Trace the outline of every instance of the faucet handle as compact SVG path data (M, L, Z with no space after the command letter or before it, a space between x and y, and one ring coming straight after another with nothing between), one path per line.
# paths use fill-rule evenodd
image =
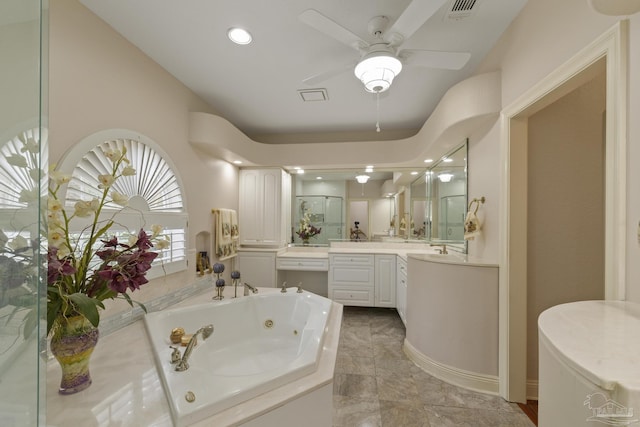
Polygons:
M181 359L182 356L181 356L180 352L177 347L169 346L173 351L172 350L171 357L171 364L173 364L178 363Z
M297 293L303 293L302 284L302 282L299 282L297 286Z
M284 282L283 283L281 287L281 293L286 293L287 291L286 287L287 283L286 281Z

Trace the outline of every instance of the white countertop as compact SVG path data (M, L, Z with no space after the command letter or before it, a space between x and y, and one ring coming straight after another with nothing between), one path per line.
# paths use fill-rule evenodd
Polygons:
M93 383L88 389L73 395L62 396L57 393L60 379L60 368L54 359L47 364L47 425L52 427L81 426L172 426L169 406L155 365L150 343L142 320L137 322L101 338L92 356L90 366ZM209 426L230 426L245 422L303 394L329 383L333 380L342 311L342 305L333 303L318 370L314 373L238 405L194 425L202 427ZM190 305L210 301L213 294L212 290L186 300L176 306ZM275 288L259 288L259 292L280 292ZM224 294L229 298L233 292L232 287L227 287Z
M487 262L479 258L470 256L464 254L449 252L449 254L427 253L413 253L407 254L410 258L422 261L458 265L480 267L498 267L498 263Z
M640 304L623 301L582 301L555 306L548 309L539 316L538 323L541 341L555 349L555 354L568 365L597 386L607 390L612 390L619 386L631 391L640 392Z

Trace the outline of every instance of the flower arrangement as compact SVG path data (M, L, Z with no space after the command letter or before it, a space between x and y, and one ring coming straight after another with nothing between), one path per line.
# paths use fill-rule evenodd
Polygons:
M48 244L47 299L47 328L48 334L67 319L79 315L83 316L96 328L100 319L98 309L104 309L103 300L123 297L132 307L134 302L126 292L137 290L148 281L145 276L157 254L150 248L163 249L169 246L169 241L161 236L162 226L152 225L150 235L142 229L125 239L108 233L114 222L115 213L106 219L103 210L106 204L114 204L124 208L128 203L128 198L114 190L109 191L116 180L136 173L126 156L126 147L121 149L105 149L105 155L111 162L111 173L98 176L100 195L90 200L80 200L75 203L73 212L67 212L59 195L61 187L71 180L71 176L55 170L50 171L49 197L47 203ZM71 227L72 221L83 224L79 231L74 232Z
M308 239L317 235L321 233L321 228L314 227L311 223L310 212L306 208L303 216L300 220L298 231L295 233L304 241L308 241Z

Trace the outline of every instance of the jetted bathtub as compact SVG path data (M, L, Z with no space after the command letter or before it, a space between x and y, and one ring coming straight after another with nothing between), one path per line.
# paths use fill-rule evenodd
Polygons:
M204 419L226 409L314 372L322 349L324 334L331 307L331 300L308 292L297 293L294 288L285 293L273 292L234 299L229 299L146 314L145 324L153 349L159 374L169 402L174 424L181 427ZM173 328L183 327L187 333L192 333L209 324L213 324L215 332L205 341L198 335L198 342L189 359L189 369L178 373L171 362L170 333Z

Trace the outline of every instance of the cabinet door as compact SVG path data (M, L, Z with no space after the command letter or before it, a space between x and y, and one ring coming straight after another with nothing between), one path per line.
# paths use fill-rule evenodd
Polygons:
M380 307L390 307L394 308L396 305L396 255L375 255L375 306Z
M258 199L261 204L258 208L261 213L259 224L261 229L261 239L263 244L268 245L279 245L281 232L281 201L280 194L281 170L277 169L265 170L260 171L260 177L259 188L260 198Z
M259 242L261 225L259 222L259 217L260 205L259 201L260 187L259 181L260 179L258 170L240 170L240 179L239 210L238 214L240 241L241 244L255 244Z
M397 310L403 322L406 327L406 308L407 286L406 263L401 258L397 258L397 265L396 276L397 274L396 304Z
M248 283L254 286L263 287L276 287L276 268L275 261L276 259L275 252L239 252L237 259L238 263L237 268L241 275L241 281Z

